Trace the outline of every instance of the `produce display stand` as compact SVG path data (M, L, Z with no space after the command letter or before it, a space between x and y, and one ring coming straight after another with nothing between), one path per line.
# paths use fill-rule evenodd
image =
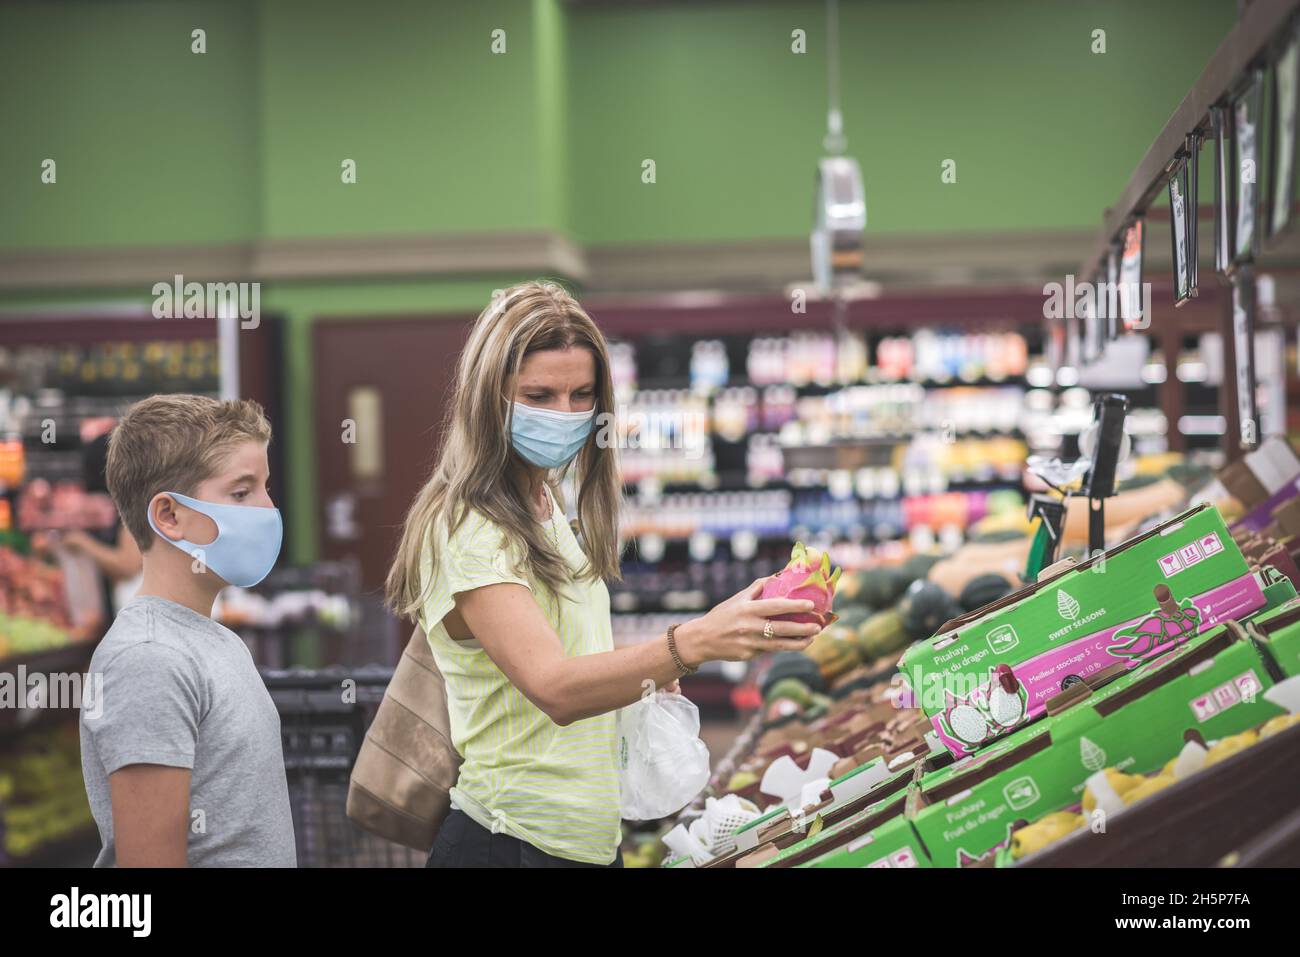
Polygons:
M1096 675L1096 688L1074 674L1047 702L1047 715L1007 709L1024 692L1023 680L1050 681L1050 672L1032 664L1019 676L1007 663L988 670L989 686L975 697L947 698L942 708L926 706L937 734L928 737L929 756L916 772L904 805L885 798L845 819L834 803L796 806L792 816L801 823L819 809L818 823L834 840L805 839L779 826L783 812L769 809L751 827L757 831L758 849L752 839L695 866L825 866L913 866L938 865L988 868L1012 863L1012 850L1032 846L1011 837L1025 826L1055 827L1049 820L1072 812L1053 810L1065 804L1075 775L1098 772L1107 752L1081 735L1081 728L1106 741L1113 755L1133 754L1136 764L1150 763L1158 751L1174 748L1168 730L1178 721L1222 729L1219 747L1241 746L1224 738L1254 734L1239 723L1261 712L1240 682L1258 680L1249 669L1221 686L1195 691L1190 711L1173 697L1201 687L1196 682L1222 681L1225 668L1245 669L1259 648L1222 636L1192 639L1186 681L1156 695L1155 686L1178 679L1181 665L1177 655L1126 675L1124 670L1137 662L1115 664ZM1017 866L1166 866L1203 867L1263 862L1296 864L1300 845L1300 780L1293 771L1300 747L1300 727L1293 726L1191 775L1165 764L1164 780L1132 775L1123 783L1135 793L1122 812L1111 814L1105 833L1093 834L1087 827L1048 842L1046 848L1023 859ZM1236 94L1244 76L1276 52L1278 42L1297 22L1300 6L1296 0L1258 0L1242 9L1242 17L1141 162L1116 206L1108 211L1095 249L1077 271L1078 282L1092 283L1123 230L1144 218L1187 154L1208 134L1210 111ZM1223 343L1225 373L1217 395L1219 411L1227 423L1220 449L1229 464L1241 457L1238 422L1233 339L1233 297L1224 283L1208 281L1188 293L1175 312L1173 282L1145 276L1159 307L1140 328L1154 339L1167 367L1161 401L1171 448L1180 450L1188 445L1179 424L1188 406L1175 369L1183 346L1191 335L1215 332ZM1077 578L1052 585L1056 571L1039 576L1053 605L1042 622L1031 623L1025 590L1003 600L1003 606L1023 612L1018 629L998 622L996 601L951 618L924 647L935 652L932 670L939 675L951 673L955 654L977 680L987 653L1029 656L1027 634L1069 632L1084 610L1065 590L1085 591ZM1177 582L1185 589L1216 566L1206 560L1223 551L1236 556L1231 576L1200 585L1217 589L1239 588L1252 595L1226 613L1245 621L1274 596L1295 592L1279 567L1262 572L1253 556L1248 566L1237 552L1223 522L1213 515L1214 533L1200 532L1206 551L1196 543L1182 544L1183 556L1144 557L1142 571L1151 576L1159 611L1149 620L1161 622L1192 614L1199 623L1209 610L1179 611L1163 581L1196 564L1200 569ZM760 777L764 772L762 729L752 729L742 741L749 756L733 751L722 770L748 769ZM708 793L758 798L754 778L739 774L729 786L717 775ZM804 736L835 748L836 740L822 716L803 725ZM1127 722L1144 717L1152 721L1151 741L1120 740ZM1188 515L1160 508L1169 531L1201 529ZM1063 376L1065 352L1056 353L1051 386L1072 386ZM1059 345L1064 320L1047 320L1044 342ZM1016 731L1002 746L991 744L985 727ZM1112 703L1096 711L1073 705L1093 694ZM1103 603L1095 595L1089 606L1099 616L1120 600L1112 593ZM943 770L931 763L946 748L958 760ZM1274 244L1271 266L1294 267ZM1010 811L1007 819L975 813L994 808ZM1250 705L1227 716L1220 714L1244 699ZM1034 820L1016 819L1016 809L1033 810ZM1113 552L1120 538L1131 542L1132 530L1107 542ZM856 754L835 769L863 763ZM1131 709L1122 721L1114 716L1125 704ZM825 855L851 837L847 850ZM1150 598L1140 599L1141 587L1133 596L1144 609ZM823 672L835 658L819 657ZM1121 640L1105 649L1130 649ZM989 650L979 623L987 623ZM811 712L825 714L824 705L814 704ZM1133 621L1147 622L1139 608ZM1105 679L1118 682L1104 692ZM1030 770L1046 783L1043 791ZM899 849L899 838L913 842ZM1159 675L1154 686L1145 676ZM1047 841L1045 830L1034 836Z
M58 825L56 837L43 839L33 850L15 849L12 837L7 834L7 817L12 812L31 814L32 801L16 799L25 782L14 781L8 786L0 785L0 792L9 791L14 795L7 800L0 796L0 866L85 866L92 862L99 847L99 836L78 781L76 791L41 794L34 803L49 808L60 806L62 815L75 806L78 810L75 826ZM0 777L4 777L6 765L46 740L46 733L60 728L66 734L72 733L80 711L51 707L51 702L27 699L22 707L0 709ZM90 638L32 654L14 655L0 662L0 669L20 695L26 695L28 690L19 679L34 674L86 674L94 650L103 634L98 631Z
M1294 690L1270 690L1294 671L1296 593L1285 546L1250 529L1267 508L1284 517L1296 507L1299 475L1286 482L1273 474L1297 466L1282 442L1227 472L1234 488L1258 487L1231 527L1213 505L1170 501L1101 556L1045 571L1034 585L976 602L961 616L932 608L949 620L927 630L896 665L916 693L932 684L917 663L927 654L948 656L927 669L952 676L956 654L973 681L991 675L978 705L1000 731L971 736L976 697L925 699L924 710L906 711L913 692L880 696L871 690L896 676L890 657L844 672L841 656L817 653L834 624L805 652L806 664L786 663L761 685L763 724L751 723L711 780L707 794L753 800L760 817L696 867L1017 866L1207 866L1263 860L1291 863L1297 839L1289 814L1300 802L1300 780L1293 771L1300 730L1281 704ZM1051 819L1074 814L1084 783L1109 759L1112 771L1138 792L1098 835L1083 829L1047 840L1045 831L1016 838L1022 827L1052 828ZM838 756L820 800L790 812L759 788L772 764L789 756L803 769L815 747ZM883 759L892 772L904 749L913 752L910 780L877 780L849 802L833 799L857 775ZM1157 623L1165 636L1132 661L1066 658L1078 647L1099 640L1108 656L1129 654L1128 634L1151 636ZM1201 771L1173 769L1179 746L1189 739L1216 753ZM852 600L879 589L881 582L852 576L840 578ZM1008 689L1042 704L1012 714L995 697ZM1031 637L1055 629L1075 636L1053 641L1045 656ZM1199 623L1190 634L1165 629L1190 615ZM825 683L828 697L797 688L795 680ZM679 818L687 826L701 815L701 798ZM1256 745L1220 758L1254 736L1268 722ZM1013 858L1041 840L1048 846L1018 862ZM1092 574L1109 570L1120 579L1108 584ZM1018 780L1031 782L1019 796L1010 793ZM993 635L1019 638L995 648ZM1047 659L1078 670L1068 677ZM851 603L836 610L852 616Z
M1246 866L1266 855L1271 866L1300 866L1300 844L1296 832L1300 810L1300 726L1294 726L1175 784L1107 819L1105 833L1094 833L1086 827L1017 863L1021 867L1214 867L1225 863Z
M1295 866L1300 859L1300 809L1297 809L1275 824L1257 835L1220 860L1221 866L1238 868Z

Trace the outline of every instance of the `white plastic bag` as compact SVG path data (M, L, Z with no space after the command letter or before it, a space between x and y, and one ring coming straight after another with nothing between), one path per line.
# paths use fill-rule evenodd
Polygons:
M699 715L697 707L682 695L660 690L618 711L618 763L620 774L622 819L636 821L656 820L674 814L695 798L706 785L710 774L710 762L708 748L699 737Z

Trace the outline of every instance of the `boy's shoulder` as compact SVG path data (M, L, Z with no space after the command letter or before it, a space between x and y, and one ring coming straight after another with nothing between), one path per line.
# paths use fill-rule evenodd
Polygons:
M221 625L191 610L161 598L136 597L122 607L93 655L92 667L104 668L126 651L145 648L162 655L175 654L196 665L204 646L202 639L226 631Z

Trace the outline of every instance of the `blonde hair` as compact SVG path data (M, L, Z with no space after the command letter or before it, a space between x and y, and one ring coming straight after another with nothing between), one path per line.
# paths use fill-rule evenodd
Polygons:
M149 503L160 491L191 495L198 484L216 474L230 448L244 441L270 442L271 428L260 405L252 400L219 401L202 395L170 394L151 396L132 405L109 436L105 475L107 487L122 519L141 551L148 551L154 537L147 516Z
M386 586L387 601L398 615L415 619L433 583L421 581L421 559L433 546L431 533L437 521L444 520L451 535L473 510L502 529L508 554L522 555L523 571L559 596L572 574L556 547L548 541L510 472L518 460L510 442L512 399L523 359L536 352L577 347L591 351L596 365L595 394L596 429L571 463L548 477L548 486L559 496L559 483L572 469L577 483L577 529L588 564L579 575L590 580L619 578L618 517L621 489L614 448L595 439L601 423L613 415L613 391L607 343L595 324L569 292L550 282L532 281L507 288L477 317L459 361L447 409L441 449L432 474L410 507Z

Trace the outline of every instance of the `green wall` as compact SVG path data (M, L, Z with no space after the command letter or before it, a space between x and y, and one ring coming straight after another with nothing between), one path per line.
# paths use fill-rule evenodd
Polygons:
M810 225L812 178L825 123L824 4L818 0L703 0L571 7L560 0L375 0L365 5L339 0L51 0L0 4L0 250L240 241L267 238L554 230L583 243L677 242L805 236ZM1235 0L1096 0L1087 4L1024 0L844 0L842 17L842 87L850 151L862 161L873 233L1093 227L1234 20ZM311 323L334 316L478 311L492 289L524 276L362 282L344 275L332 281L264 283L262 309L287 318L292 557L306 561L316 553ZM0 295L0 306L150 298L147 290L68 289ZM58 185L40 184L40 161L58 160ZM206 29L208 53L190 53L190 32ZM940 162L957 161L957 184L940 183ZM806 30L808 53L791 53L791 30ZM491 53L491 30L506 30L507 54ZM1089 52L1094 28L1106 29L1107 53ZM339 180L344 158L357 161L357 184ZM657 163L657 183L641 183L641 161Z
M809 226L812 171L821 149L826 97L823 4L817 0L617 4L571 9L557 0L495 0L489 3L380 0L360 8L349 0L122 0L113 3L60 1L0 4L0 182L0 247L57 247L430 232L560 229L583 242L677 241L802 236ZM1099 0L1085 4L1016 0L846 0L842 16L842 87L850 149L864 164L871 231L890 233L1093 225L1233 21L1233 0ZM39 163L48 156L59 162L57 187L39 183ZM190 30L207 29L208 53L190 53ZM492 29L507 30L508 53L489 52ZM957 161L957 184L940 183L940 162ZM791 53L791 30L807 31L808 53ZM359 164L356 185L340 182L345 157ZM1089 52L1094 28L1106 29L1107 53ZM657 161L657 184L641 183L641 161Z
M258 51L254 42L257 7L248 0L165 2L26 2L0 3L0 247L57 247L235 241L254 237L259 229L258 110ZM190 53L192 29L207 29L208 54ZM41 184L41 162L48 157L57 163L57 183Z
M262 133L261 148L263 231L269 237L484 231L561 226L552 216L559 203L544 175L534 5L527 0L486 3L433 4L423 0L358 4L352 0L263 3L260 28ZM343 185L340 164L347 157L357 162L357 184ZM506 30L506 53L491 53L491 32Z
M841 5L841 91L849 150L863 164L870 232L907 233L1097 225L1158 130L1164 125L1235 19L1231 0L1159 0L1074 3L1015 0L875 0ZM801 236L809 228L812 181L827 118L824 4L815 1L600 6L572 17L569 66L574 142L572 172L575 234L585 242L658 241ZM657 184L642 185L639 166L646 157L657 161ZM807 54L791 53L791 32L806 30ZM941 162L956 160L957 183L940 182ZM1106 53L1090 52L1094 28L1106 30Z

